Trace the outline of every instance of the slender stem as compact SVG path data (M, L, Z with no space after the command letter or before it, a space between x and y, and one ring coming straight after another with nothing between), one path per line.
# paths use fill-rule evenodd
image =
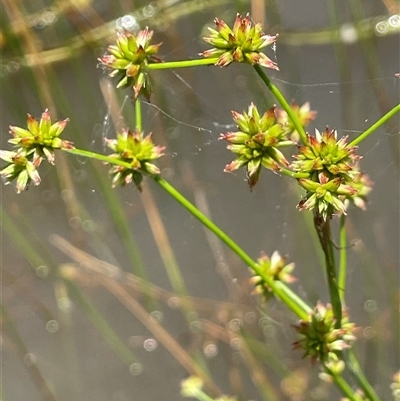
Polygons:
M307 319L308 315L312 310L309 306L283 283L276 281L264 274L255 261L246 253L224 232L203 214L178 191L160 176L156 175L151 177L183 206L205 226L211 230L216 235L242 259L259 276L267 283L277 297L281 299L300 319ZM97 153L75 148L65 150L69 153L81 156L92 158L109 163L124 166L122 167L133 168L130 164L111 157L102 155Z
M305 304L302 300L287 287L281 283L275 281L264 275L252 258L243 251L234 241L203 214L166 181L159 176L153 176L156 182L161 186L180 203L230 247L233 251L261 277L266 281L273 291L276 291L276 295L301 318L307 318L307 313L311 311L311 308ZM66 151L76 155L88 157L129 168L133 168L130 164L116 159L93 152L87 151L80 149L67 149Z
M139 99L136 99L135 104L135 115L136 129L141 132L142 130L142 119L141 104Z
M326 368L325 368L328 373L333 379L336 385L342 392L350 401L357 401L358 399L359 398L355 396L355 393L353 389L342 376L340 376L334 373L330 370Z
M302 141L305 145L307 142L306 133L298 118L294 113L291 107L288 103L285 98L279 90L270 80L259 65L257 63L254 68L260 77L279 102L288 115L294 126L299 134Z
M346 217L343 213L340 218L339 238L339 272L338 283L339 293L342 304L345 302L345 288L346 284L347 262L347 246L346 248L347 235L345 223L346 221Z
M91 158L101 161L122 166L128 168L132 168L132 164L116 159L112 157L97 153L76 148L72 149L63 149L67 152L75 155L80 156Z
M227 245L231 249L259 276L269 285L275 295L279 298L301 319L307 319L308 315L311 311L311 308L285 285L283 283L275 281L271 278L264 274L255 261L235 242L223 231L203 214L178 191L160 176L153 176L155 181L184 207L206 227L209 229Z
M367 399L371 401L380 401L379 397L376 393L374 389L368 381L363 372L361 368L357 359L352 350L350 350L346 353L349 363L346 364L356 379L360 387L363 391Z
M310 175L307 173L295 172L291 170L281 167L279 171L282 174L292 178L308 178Z
M350 142L348 146L355 146L365 139L372 133L377 129L379 128L397 113L400 111L400 104L396 106L387 113L376 122L369 128L352 141Z
M184 68L198 66L215 64L218 60L218 58L205 58L203 59L199 59L179 61L172 62L152 63L147 65L147 68L150 70L171 69L176 68Z
M330 221L328 217L325 221L322 215L316 214L314 218L314 225L316 229L321 246L325 256L325 261L328 285L329 288L330 298L336 322L335 323L335 328L340 328L342 320L342 308L337 279L335 261L333 245L331 237Z

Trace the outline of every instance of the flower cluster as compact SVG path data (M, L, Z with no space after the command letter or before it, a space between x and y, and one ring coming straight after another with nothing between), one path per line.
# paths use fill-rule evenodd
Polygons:
M133 132L128 129L123 129L121 133L117 133L117 139L106 139L105 142L115 153L109 156L117 160L122 164L115 163L110 170L112 178L112 186L120 185L125 186L133 181L139 190L141 190L141 183L143 179L143 174L149 174L156 175L160 173L159 169L152 161L162 156L165 147L160 146L156 146L153 142L151 133L144 137L142 132L136 131Z
M52 124L48 108L43 112L39 122L32 116L28 113L27 124L27 129L15 126L10 126L10 134L14 137L8 141L17 149L13 151L0 150L0 158L9 163L0 171L0 175L3 176L7 184L16 179L16 188L18 193L28 188L30 181L39 186L41 180L37 169L45 157L53 166L55 158L54 153L54 149L69 149L73 148L73 143L59 138L69 120L67 119Z
M312 121L316 118L317 112L318 111L312 110L311 111L309 102L304 103L301 107L296 102L292 102L291 107L293 112L302 126L305 127ZM288 118L288 114L282 109L276 109L277 120L287 131L288 135L293 141L297 142L299 139L299 135L292 121Z
M291 274L294 268L294 263L286 264L286 258L282 257L281 256L278 251L274 251L270 259L266 254L262 253L260 257L257 261L257 265L264 275L270 277L272 280L284 282L290 284L297 280ZM255 292L263 294L264 298L267 299L271 297L272 295L271 289L262 277L255 275L249 281L256 286Z
M357 161L361 158L356 153L356 147L347 145L347 136L337 139L337 131L326 129L322 134L316 129L316 136L307 135L307 142L299 148L299 153L293 157L297 160L292 165L293 170L297 172L306 173L309 177L297 179L299 183L307 192L297 207L301 210L315 208L325 220L332 215L335 210L346 214L345 200L349 200L359 207L364 208L366 196L371 188L371 183L366 175L359 173Z
M147 27L134 35L127 31L121 32L117 32L116 44L108 46L108 54L98 59L102 64L113 70L109 75L113 77L118 76L120 77L117 88L124 87L132 87L134 91L134 98L138 98L141 93L149 100L151 93L151 86L147 71L147 65L150 63L160 62L161 60L155 56L162 43L150 44L153 35L153 31L149 31Z
M238 13L232 29L223 21L217 18L214 20L217 30L208 27L211 35L202 39L215 47L199 54L208 58L213 57L219 57L216 64L222 67L229 65L232 61L245 62L252 64L257 64L271 69L278 70L277 64L260 51L264 48L274 43L277 36L265 35L262 30L262 26L260 23L254 24L248 14L243 18Z
M303 357L310 356L314 362L318 360L326 365L335 361L334 352L341 351L350 347L356 338L354 334L357 328L354 323L349 322L346 311L343 312L343 316L340 328L335 328L336 320L334 316L332 306L328 303L325 307L322 303L318 302L317 306L310 314L309 319L300 321L299 324L293 327L302 338L293 344L294 349L304 349Z
M219 139L223 139L231 143L226 147L237 155L236 159L227 165L223 171L230 172L238 169L244 165L247 170L247 176L249 185L251 189L255 186L258 180L262 167L275 171L280 171L280 165L289 166L288 162L282 153L278 148L293 145L292 141L287 139L286 133L282 126L277 121L274 107L269 109L261 117L255 105L252 102L247 112L239 113L232 110L233 118L238 127L239 131L221 134Z

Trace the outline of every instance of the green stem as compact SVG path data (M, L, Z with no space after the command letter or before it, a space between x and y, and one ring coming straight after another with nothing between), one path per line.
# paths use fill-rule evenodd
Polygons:
M348 144L349 147L358 145L359 143L365 139L372 133L379 128L384 124L397 113L400 111L400 104L399 104L393 108L376 122L369 128L352 141Z
M342 306L340 297L336 272L335 260L333 244L331 237L330 221L329 217L325 220L320 214L316 214L314 218L314 224L325 258L325 262L330 298L336 322L335 323L335 328L340 328L342 320Z
M96 159L96 160L118 165L128 168L132 168L131 164L112 157L97 153L81 149L75 148L73 149L62 149L67 152L75 155L80 156Z
M204 225L208 228L216 235L242 259L259 276L267 283L277 297L281 299L300 319L307 319L308 315L312 310L307 304L285 285L281 282L275 281L263 273L255 261L248 255L225 233L203 214L174 188L169 183L159 176L152 176L157 183L162 187ZM133 168L130 164L108 156L102 155L97 153L75 148L76 149L66 149L66 152L77 155L92 158L109 163L120 165L127 168Z
M294 126L299 134L302 141L305 145L307 142L306 133L304 129L299 120L288 103L285 98L279 90L270 80L259 65L257 63L254 68L260 77L264 82L268 88L279 102L288 115Z
M150 70L171 69L176 68L184 68L198 66L215 64L218 60L218 58L206 58L204 59L199 59L179 61L172 62L152 63L147 65L147 69Z
M347 262L347 246L346 248L347 235L345 223L346 221L346 217L343 213L340 218L339 238L339 270L338 285L340 297L342 304L345 302L345 288L346 284Z
M139 99L136 99L135 104L135 115L136 129L141 132L142 130L142 117L141 108L141 104Z
M357 401L358 399L359 398L355 396L355 393L353 389L342 376L340 376L334 373L330 370L326 368L325 368L327 372L333 379L336 385L342 392L350 401Z
M259 276L266 282L276 296L282 300L300 319L307 319L308 315L311 311L311 308L285 285L283 283L275 281L266 275L264 273L259 267L257 263L235 242L223 231L204 215L177 190L160 176L153 176L154 180L178 202L184 207L206 227L218 237L232 250Z
M307 178L311 175L307 173L295 172L291 170L287 169L281 166L279 172L289 177L297 179L298 178Z
M346 364L356 379L360 387L363 391L366 397L370 401L380 401L379 397L376 393L374 389L368 381L363 372L361 368L357 359L352 350L350 350L345 354L347 354L347 358L349 362Z

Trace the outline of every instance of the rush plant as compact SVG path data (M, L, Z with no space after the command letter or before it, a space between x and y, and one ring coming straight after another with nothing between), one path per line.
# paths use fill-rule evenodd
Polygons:
M43 159L55 164L54 151L62 151L108 163L110 167L111 185L124 187L132 183L140 190L145 176L151 178L242 259L251 271L255 294L265 303L273 296L282 302L300 321L293 327L299 337L292 347L298 349L315 364L319 364L322 379L333 381L346 399L354 401L362 400L379 401L379 397L361 370L353 351L357 323L350 320L351 312L345 306L345 263L337 266L330 222L340 217L343 230L346 216L354 206L366 209L366 197L370 191L372 184L367 175L359 170L361 156L357 152L357 145L400 111L400 104L395 107L350 143L347 137L338 137L337 131L327 127L313 133L306 132L306 125L316 117L316 111L310 109L309 103L300 106L295 103L290 104L269 78L264 69L278 70L278 66L263 52L277 40L278 35L266 35L259 24L254 24L248 13L244 18L238 14L232 28L220 19L215 19L216 29L210 29L210 35L203 39L213 48L203 51L199 59L175 62L163 62L156 55L162 44L151 44L153 33L147 28L135 34L125 31L117 32L115 43L109 46L108 53L99 59L117 81L117 88L131 88L136 115L136 127L125 127L116 137L106 139L106 143L113 153L105 155L74 147L73 143L60 138L69 119L52 124L49 111L45 109L39 122L28 114L27 129L10 125L12 150L0 150L0 157L5 163L0 173L7 184L16 181L17 193L27 189L31 183L40 185L39 169ZM220 138L228 143L227 149L234 154L234 160L224 167L227 173L244 167L250 189L254 191L263 170L269 170L291 180L295 180L305 192L297 207L301 211L313 213L315 227L325 259L327 283L331 303L310 305L288 287L295 279L292 273L295 264L289 263L275 251L270 257L262 253L258 259L253 259L228 235L165 180L155 163L162 155L165 148L154 143L152 134L144 132L139 98L143 96L148 100L152 94L151 76L152 70L211 65L227 68L233 62L242 63L244 68L253 68L280 105L261 110L252 102L246 111L232 111L233 121L237 127L235 131L221 133ZM182 394L202 400L212 400L202 389L203 382L201 378L192 377L182 383ZM282 154L282 148L291 147L294 154L291 161ZM222 395L219 400L234 399Z

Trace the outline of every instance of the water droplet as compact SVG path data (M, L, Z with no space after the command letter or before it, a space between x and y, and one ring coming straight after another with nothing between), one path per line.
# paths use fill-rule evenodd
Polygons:
M189 326L190 329L193 333L197 333L201 331L201 328L202 326L200 321L192 321Z
M387 33L389 25L387 21L381 21L376 24L375 29L378 34L383 35Z
M149 18L153 16L155 12L155 8L151 5L149 5L144 7L142 12L144 17Z
M143 348L144 346L145 350L150 352L155 350L157 348L158 344L156 340L152 338L148 338L150 339L146 339L143 343Z
M129 368L129 372L134 376L139 375L142 373L143 369L142 364L137 362L138 363L132 363Z
M86 220L82 223L82 227L85 232L90 233L94 232L97 226L95 222L91 220Z
M370 326L364 328L363 333L364 338L369 339L371 339L375 337L376 333L374 329Z
M179 308L180 304L180 301L178 297L174 296L172 297L170 297L167 302L169 307L172 309L176 309Z
M257 317L255 312L251 311L245 314L245 322L249 324L252 324L256 322L256 317Z
M207 358L211 358L216 356L218 353L218 349L217 345L213 342L208 342L203 345L203 350L204 354Z
M369 313L371 313L377 310L377 304L375 300L367 300L364 305L364 309Z
M46 24L47 25L49 25L53 23L57 20L57 16L54 12L50 11L47 11L42 14L42 18Z
M160 311L152 311L150 314L150 315L155 321L159 323L162 322L163 318L163 313Z
M71 310L72 304L69 298L65 297L61 297L63 298L59 298L57 302L57 305L60 310L65 313Z
M270 319L264 316L260 318L258 323L261 328L262 328L269 325L270 323Z
M241 345L241 338L237 337L235 337L231 339L230 344L231 348L236 351L238 351L240 349Z
M276 332L276 330L274 326L270 324L263 326L263 333L266 338L271 338L275 336Z
M58 331L59 330L59 326L58 322L54 320L51 320L47 322L46 326L46 330L50 332L50 333L54 333Z
M47 266L41 265L35 269L36 274L41 278L46 278L48 276L49 272L49 270Z
M121 30L122 28L122 19L121 17L117 19L116 22L116 28L117 30Z
M117 28L129 31L129 32L134 34L138 32L140 30L140 26L135 17L131 15L126 15L121 18L117 20Z
M72 229L77 230L81 228L81 219L78 217L71 217L69 220L69 224Z
M392 15L388 20L390 26L395 28L399 28L400 26L400 15L396 14L394 15Z
M240 328L242 324L241 320L237 318L233 318L229 323L229 329L232 331L238 331Z

